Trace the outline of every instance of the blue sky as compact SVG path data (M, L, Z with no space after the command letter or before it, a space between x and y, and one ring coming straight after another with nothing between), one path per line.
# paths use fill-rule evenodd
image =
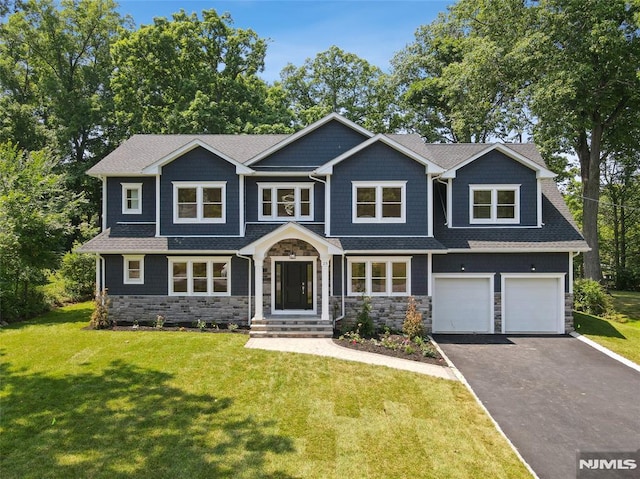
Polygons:
M161 0L120 0L120 13L131 15L137 26L152 23L153 16L170 17L171 13L184 9L188 13L214 8L220 13L229 12L236 28L252 28L260 37L269 39L264 72L261 76L270 83L278 79L281 70L288 62L300 67L306 58L310 58L334 45L348 52L353 53L386 71L393 54L412 42L417 28L434 20L439 12L444 12L453 0L296 0L229 0L225 1Z

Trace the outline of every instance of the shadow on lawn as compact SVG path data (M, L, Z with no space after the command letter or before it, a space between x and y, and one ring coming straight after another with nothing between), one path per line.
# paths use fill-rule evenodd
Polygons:
M581 334L615 338L627 339L611 322L595 316L584 313L574 313L575 315L576 331Z
M169 478L292 478L284 472L269 472L265 470L267 455L293 453L293 442L289 437L278 435L274 421L261 422L249 417L240 417L233 412L233 399L187 393L169 384L173 375L113 361L101 374L87 373L57 377L11 371L5 363L0 371L4 393L2 421L5 430L0 446L0 467L4 477L98 477L121 478L138 477Z

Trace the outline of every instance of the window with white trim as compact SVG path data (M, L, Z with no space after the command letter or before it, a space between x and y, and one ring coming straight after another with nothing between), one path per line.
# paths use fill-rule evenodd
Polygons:
M387 296L407 296L411 294L410 278L411 274L411 259L407 257L397 257L389 258L381 257L371 258L355 257L348 259L348 295Z
M142 183L121 183L122 189L122 214L142 214Z
M230 295L230 264L231 258L227 257L222 258L178 257L169 258L169 295L176 295L195 296L199 295L208 296L223 296Z
M226 220L225 200L226 182L209 182L205 183L191 182L173 182L173 197L174 213L173 217L174 223L224 223Z
M381 181L373 182L369 182L353 181L352 186L353 205L352 218L353 223L404 223L406 212L406 182Z
M470 185L469 197L470 199L470 224L486 224L497 223L510 224L519 223L519 211L520 185Z
M258 216L260 221L277 220L300 220L309 221L313 220L313 183L258 183L259 206Z
M144 284L144 255L123 255L123 284Z

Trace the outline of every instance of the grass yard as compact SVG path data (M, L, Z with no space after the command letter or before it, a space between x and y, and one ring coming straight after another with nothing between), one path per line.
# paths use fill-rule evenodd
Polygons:
M3 479L18 478L274 478L427 478L528 477L527 472L461 383L405 372L322 357L243 349L248 336L237 334L203 334L187 332L154 332L90 331L81 329L89 322L90 302L57 310L38 319L0 329L1 388L0 393L0 475Z
M576 331L634 362L640 365L640 292L630 292L616 291L612 292L614 308L624 322L610 320L578 312L574 312Z

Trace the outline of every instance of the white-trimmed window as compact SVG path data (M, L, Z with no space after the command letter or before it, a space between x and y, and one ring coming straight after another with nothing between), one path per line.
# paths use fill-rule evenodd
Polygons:
M488 224L493 223L514 224L519 222L520 185L469 185L470 211L470 224Z
M142 183L121 183L122 189L122 214L142 214Z
M173 217L174 223L224 223L226 219L225 196L226 198L226 182L208 182L204 183L194 182L173 182L173 207L174 212Z
M348 259L348 295L387 296L407 296L411 294L411 257L355 257Z
M260 221L277 220L296 220L313 221L313 183L258 183L258 190L259 200L258 209L259 207L258 216Z
M123 255L123 284L144 284L144 255Z
M389 181L380 181L372 182L354 181L352 184L352 202L353 206L352 219L353 223L402 223L406 222L406 181L399 182Z
M169 295L184 295L223 296L230 295L230 257L218 257L214 258L200 257L169 257Z

